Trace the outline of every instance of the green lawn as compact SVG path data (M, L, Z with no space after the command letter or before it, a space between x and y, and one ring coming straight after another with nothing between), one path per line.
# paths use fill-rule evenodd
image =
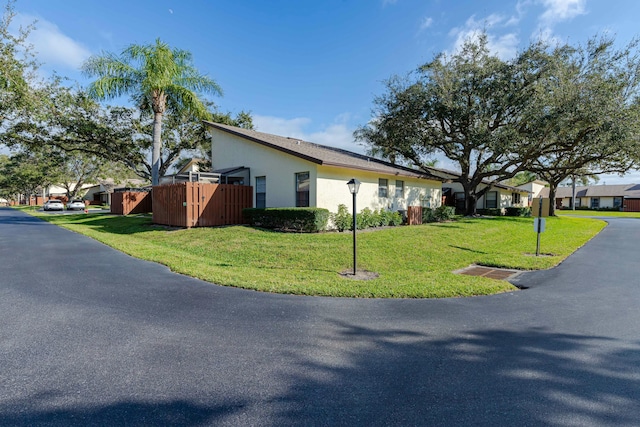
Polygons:
M358 267L378 273L379 278L363 281L342 277L339 273L352 267L352 234L335 232L316 234L280 233L240 226L216 228L170 229L152 225L149 215L121 217L100 214L50 215L35 212L34 214L50 222L94 238L130 255L166 265L174 271L218 284L278 293L352 297L411 298L428 298L482 295L516 290L510 283L486 278L456 275L452 271L474 264L524 269L541 269L554 266L590 239L606 225L603 221L583 218L548 218L546 233L542 234L541 252L553 256L535 257L536 235L533 231L532 218L510 218L463 219L455 222L391 228L358 234Z

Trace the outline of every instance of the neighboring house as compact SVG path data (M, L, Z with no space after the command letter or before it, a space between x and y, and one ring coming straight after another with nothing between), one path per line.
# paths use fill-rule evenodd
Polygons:
M52 185L44 189L44 197L45 201L51 198L66 200L67 198L67 190L61 185ZM82 198L88 189L94 186L95 184L86 183L88 184L83 184L77 194L77 198ZM71 190L75 190L75 184L71 184Z
M602 208L614 208L622 210L635 212L640 211L640 185L632 184L625 184L621 185L605 185L583 186L576 186L575 193L576 199L575 208L581 208L597 209ZM571 209L573 189L570 185L569 187L558 187L556 191L555 203L556 209ZM549 189L545 187L540 194L544 197L549 197Z
M535 180L528 183L521 185L517 186L517 188L525 190L529 192L529 202L528 206L530 206L533 198L538 198L545 187L548 187L548 183L544 181L539 180ZM547 190L547 196L548 194L548 188Z
M85 194L84 199L89 201L92 204L99 204L111 205L111 195L116 189L131 188L140 188L149 185L149 182L141 179L129 179L116 183L114 179L109 178L102 181L98 184L94 185L87 189L87 193Z
M336 148L304 141L299 139L280 136L214 123L206 122L212 137L212 151L213 173L219 173L223 182L253 185L254 207L315 207L324 208L337 213L338 205L343 204L351 208L353 199L346 184L352 177L362 182L357 197L357 211L364 209L406 210L408 206L439 207L441 200L442 179L422 171L400 166L371 157Z
M203 161L203 159L193 158L173 175L166 175L160 178L159 183L160 185L181 182L195 182L216 183L225 182L219 178L221 178L221 174L205 172L200 170L200 165Z
M479 185L478 191L490 186L491 188L484 195L477 200L477 209L499 209L503 210L508 207L525 207L529 206L529 199L530 191L526 189L506 185L499 183L490 183L486 182ZM461 213L465 211L465 196L463 188L461 184L456 182L450 182L460 176L456 172L435 168L430 168L434 175L438 176L445 180L442 186L444 199L444 203L449 206L455 206L457 212Z

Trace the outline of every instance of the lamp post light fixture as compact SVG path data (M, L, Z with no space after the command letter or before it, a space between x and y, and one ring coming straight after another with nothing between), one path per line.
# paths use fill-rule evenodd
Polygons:
M353 274L355 277L357 270L357 256L356 233L357 228L356 217L356 196L358 192L361 182L353 177L347 184L353 198L353 222L352 226L353 232Z

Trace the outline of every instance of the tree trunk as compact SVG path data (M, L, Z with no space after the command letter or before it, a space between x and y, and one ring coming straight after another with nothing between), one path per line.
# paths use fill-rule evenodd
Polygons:
M464 190L465 194L465 215L468 216L474 215L476 214L477 200L474 192L465 188Z
M574 174L572 177L572 199L571 204L572 210L576 211L575 210L576 192L576 178Z
M555 216L555 199L557 188L557 184L550 182L549 183L549 200L550 198L549 207L549 216Z
M163 113L159 112L154 112L153 133L152 160L152 186L159 185L160 163L161 141L161 137L162 121Z

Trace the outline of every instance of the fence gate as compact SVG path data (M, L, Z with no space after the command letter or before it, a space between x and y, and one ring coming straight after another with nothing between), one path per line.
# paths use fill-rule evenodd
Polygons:
M198 227L243 224L242 209L252 207L252 198L253 192L252 187L227 184L210 184L194 182L184 182L153 187L154 195L153 223L184 227Z

